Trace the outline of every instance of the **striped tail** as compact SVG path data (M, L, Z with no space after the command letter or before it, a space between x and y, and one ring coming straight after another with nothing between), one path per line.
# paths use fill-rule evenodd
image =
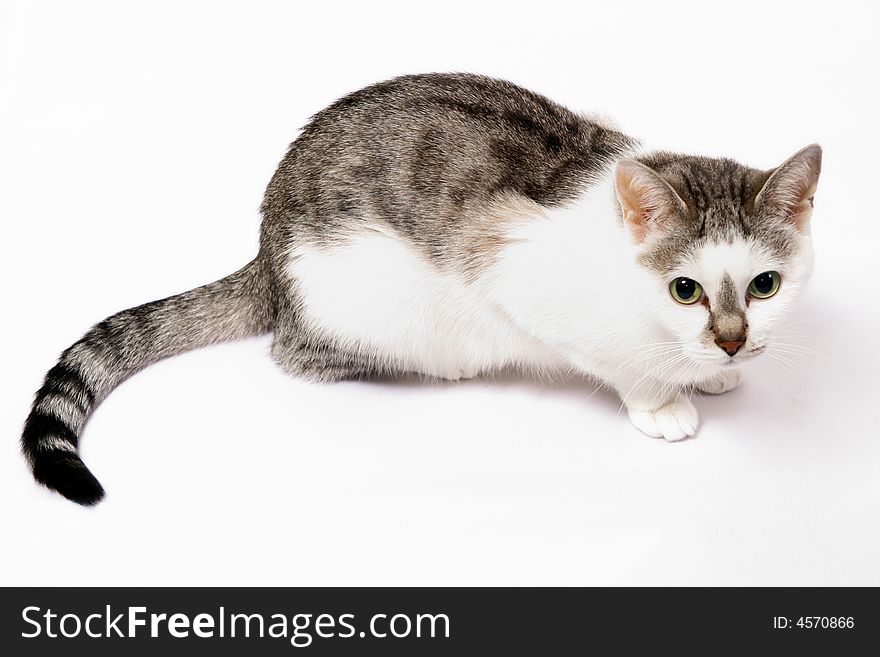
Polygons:
M58 362L47 374L25 423L21 440L23 452L37 481L78 504L93 505L102 500L104 489L80 459L77 450L80 434L88 418L100 402L117 386L133 374L158 360L206 345L256 335L270 330L272 321L269 290L259 261L255 260L234 274L215 282L178 295L122 311L97 324L62 354Z

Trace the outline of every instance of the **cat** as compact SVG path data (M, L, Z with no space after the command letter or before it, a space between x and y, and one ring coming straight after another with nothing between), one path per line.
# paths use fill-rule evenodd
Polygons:
M645 434L673 441L695 435L699 416L690 398L694 390L720 394L740 384L740 364L771 348L773 330L798 297L811 272L813 258L809 224L821 163L821 147L810 144L773 169L759 170L725 159L649 151L607 122L578 114L509 82L471 74L426 74L400 77L353 92L315 115L290 147L264 193L259 254L244 268L212 284L117 313L97 324L67 350L46 376L23 428L22 446L37 481L82 505L97 504L105 491L77 455L78 440L88 416L117 385L150 363L197 347L272 332L272 358L286 371L318 382L415 373L454 381L509 368L535 373L567 371L589 377L617 390L633 424Z

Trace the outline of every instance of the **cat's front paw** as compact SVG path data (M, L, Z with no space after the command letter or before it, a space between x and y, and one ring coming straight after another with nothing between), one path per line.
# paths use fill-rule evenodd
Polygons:
M631 420L638 429L649 436L658 438L662 437L668 441L678 441L686 438L695 435L698 424L698 412L688 398L682 396L653 411L635 410L629 408L628 413Z
M743 378L742 373L739 369L729 368L721 372L713 377L697 385L697 389L704 393L711 394L721 394L734 389L742 383Z

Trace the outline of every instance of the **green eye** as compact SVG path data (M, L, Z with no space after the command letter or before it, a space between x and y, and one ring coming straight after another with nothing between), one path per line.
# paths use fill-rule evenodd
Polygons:
M673 279L669 286L670 292L674 300L681 304L688 305L695 303L701 299L703 294L703 289L699 283L691 279L684 277Z
M769 271L760 274L753 279L749 284L748 291L751 296L758 299L766 299L771 297L776 294L780 286L781 280L780 274L775 271Z

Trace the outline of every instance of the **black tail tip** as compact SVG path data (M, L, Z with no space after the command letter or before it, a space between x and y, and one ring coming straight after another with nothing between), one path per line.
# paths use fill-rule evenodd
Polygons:
M84 464L77 454L60 450L55 450L47 452L39 453L33 461L33 473L36 480L48 488L58 492L66 498L84 506L95 506L104 496L104 491L101 485Z

